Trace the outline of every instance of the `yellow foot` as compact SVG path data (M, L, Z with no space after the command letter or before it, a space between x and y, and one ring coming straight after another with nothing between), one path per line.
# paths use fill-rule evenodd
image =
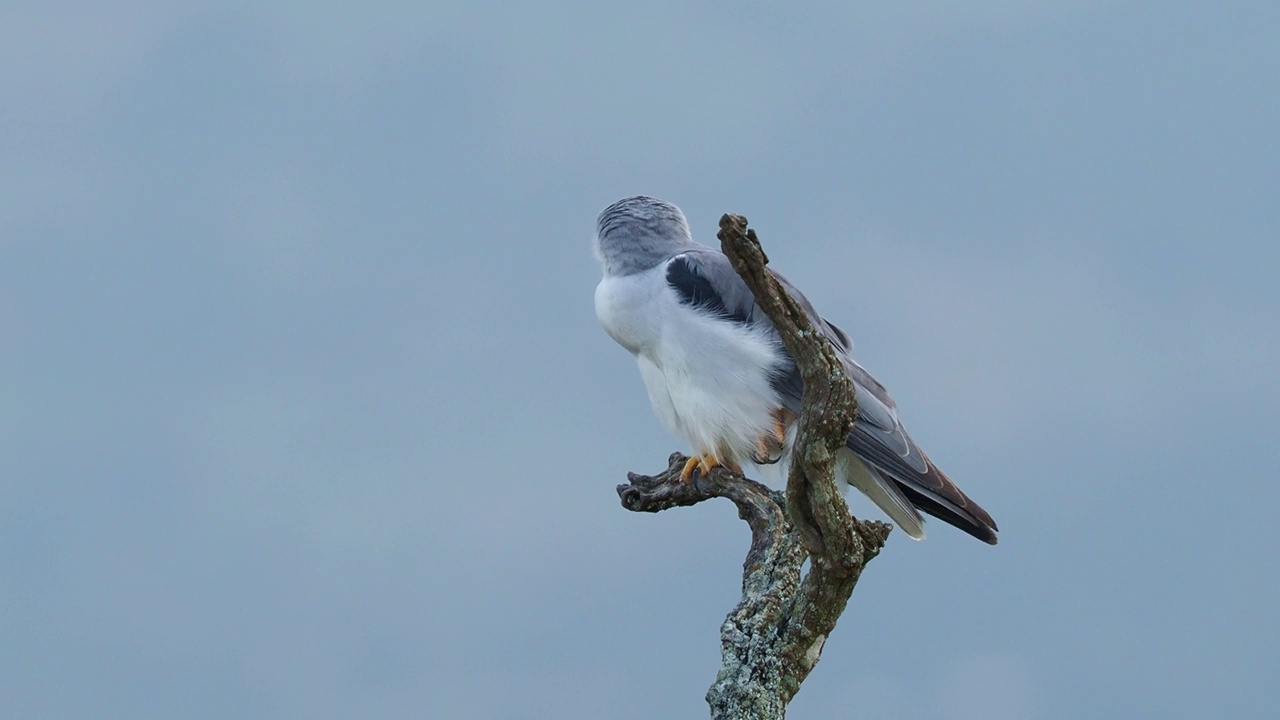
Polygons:
M742 473L741 466L732 461L719 459L711 454L699 454L688 459L680 475L681 482L686 483L691 482L693 473L696 468L703 477L709 477L711 471L718 467L725 467L738 474Z

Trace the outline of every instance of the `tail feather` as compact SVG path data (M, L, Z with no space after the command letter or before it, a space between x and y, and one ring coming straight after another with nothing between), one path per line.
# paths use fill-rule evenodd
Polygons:
M894 483L908 497L911 503L926 513L943 521L991 545L997 544L996 525L987 514L975 505L969 510L959 508L943 499L934 497L904 483ZM981 516L971 510L979 510Z
M947 478L929 459L925 457L926 472L908 482L864 460L850 448L845 448L838 457L843 468L840 473L847 477L849 482L866 495L906 533L917 540L925 538L924 522L917 510L939 519L991 545L997 544L997 526L991 516Z
M852 485L864 494L892 520L900 529L917 541L925 538L924 522L910 500L902 491L899 485L875 469L867 465L849 449L844 449L837 456L837 477Z

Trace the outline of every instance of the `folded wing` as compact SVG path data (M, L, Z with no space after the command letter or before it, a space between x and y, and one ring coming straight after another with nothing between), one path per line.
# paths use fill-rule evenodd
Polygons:
M853 346L845 332L819 316L805 296L781 275L773 273L835 347L854 385L858 408L856 421L846 447L867 465L869 472L855 476L854 483L912 535L922 534L917 517L914 524L907 503L990 544L997 543L997 526L992 517L940 471L907 433L897 413L896 405L884 386L849 356ZM757 305L753 295L723 254L709 248L685 253L669 261L666 278L686 302L721 315L727 320L757 327L777 336L771 321ZM778 370L772 383L787 410L799 414L804 382L788 354L786 365Z

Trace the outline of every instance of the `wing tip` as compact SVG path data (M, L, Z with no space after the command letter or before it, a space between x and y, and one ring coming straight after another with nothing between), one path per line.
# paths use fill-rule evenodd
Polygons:
M993 546L998 544L998 537L994 528L972 524L961 524L945 518L939 518L960 530L988 544ZM911 539L918 542L926 540L927 535L922 523L920 527L916 528L901 524L895 524L900 529Z
M994 546L998 544L998 537L994 528L984 528L981 533L969 533L990 545Z
M983 509L966 496L962 495L967 502L963 508L942 502L905 483L898 482L897 485L918 509L990 545L998 545L997 527L995 523Z

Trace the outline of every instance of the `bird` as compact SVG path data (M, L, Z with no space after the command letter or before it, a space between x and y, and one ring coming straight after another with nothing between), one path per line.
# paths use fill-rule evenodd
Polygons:
M631 196L609 205L598 216L593 250L604 272L593 297L598 320L607 334L634 356L655 415L665 427L688 442L694 452L681 471L682 482L723 466L741 475L743 463L759 466L789 461L803 394L803 379L772 323L755 302L754 296L721 251L693 241L685 214L674 204L650 196ZM853 384L857 406L855 422L844 448L837 453L835 475L843 492L851 485L863 493L909 536L920 541L925 537L923 512L994 546L998 527L990 515L959 488L930 459L905 430L894 401L884 386L852 358L852 340L839 327L817 314L809 300L779 273L769 270L831 344Z

